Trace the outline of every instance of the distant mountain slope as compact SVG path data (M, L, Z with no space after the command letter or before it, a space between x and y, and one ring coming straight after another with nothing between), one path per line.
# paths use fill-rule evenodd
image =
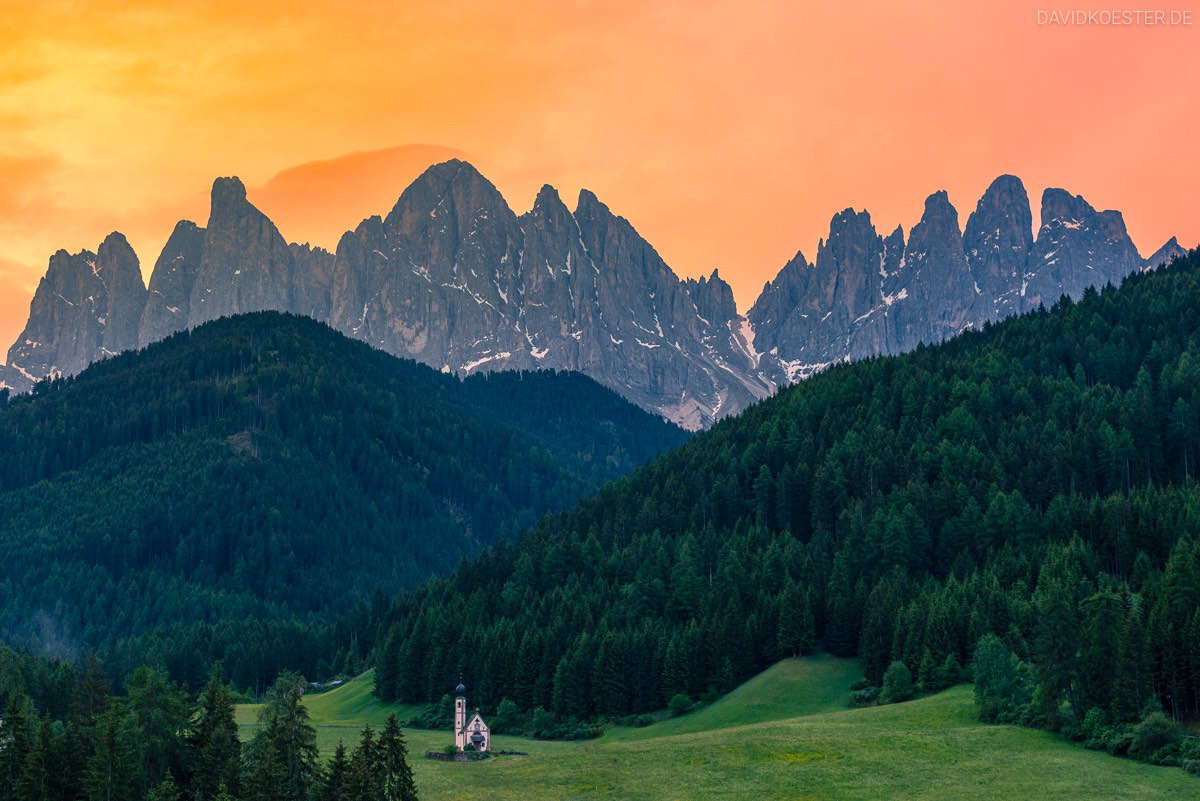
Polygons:
M1116 722L1132 722L1155 700L1179 717L1200 713L1200 544L1195 537L1200 521L1200 252L1167 267L1130 276L1117 288L1085 291L1079 303L1064 301L907 354L835 366L731 418L561 514L543 520L513 546L496 547L452 575L398 598L381 631L377 681L380 697L408 702L440 699L447 675L462 670L474 702L489 710L506 697L527 711L543 706L563 720L618 717L662 708L673 695L722 692L779 659L822 643L836 655L860 654L868 680L878 683L892 659L930 687L969 664L978 638L992 631L1035 668L1039 688L1031 714L1051 728L1077 726L1094 705Z
M40 384L34 393L0 406L0 544L6 566L0 577L0 635L19 641L30 634L110 650L119 639L195 624L220 623L243 654L257 633L236 634L247 618L273 625L328 618L381 591L392 592L442 573L488 544L511 537L549 511L563 507L652 456L685 440L686 434L580 375L541 373L460 379L383 354L304 317L262 313L223 319L94 365L76 378ZM201 644L156 644L175 668ZM283 660L299 646L290 645L264 659ZM184 673L204 669L198 658Z

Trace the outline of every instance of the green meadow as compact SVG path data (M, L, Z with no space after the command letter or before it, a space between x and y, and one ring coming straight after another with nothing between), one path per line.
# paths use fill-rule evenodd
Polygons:
M844 707L849 686L861 676L856 661L822 656L782 661L713 704L692 713L638 729L612 728L600 739L581 742L549 742L496 735L494 748L529 752L528 757L496 757L480 763L444 763L423 758L426 751L439 750L451 740L449 732L405 730L421 799L509 799L527 801L574 799L788 799L947 799L1194 799L1200 796L1200 781L1178 769L1155 767L1090 751L1046 733L1020 727L983 725L976 720L971 686L963 685L930 697L899 705L855 710ZM380 725L391 711L403 720L418 712L418 707L382 704L371 695L372 676L368 673L332 691L306 698L323 756L328 757L340 739L352 748L364 724ZM252 735L258 707L248 705L237 708L244 738Z

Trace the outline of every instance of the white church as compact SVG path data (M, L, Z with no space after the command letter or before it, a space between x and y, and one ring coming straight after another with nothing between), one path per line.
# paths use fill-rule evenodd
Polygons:
M474 713L468 720L466 712L465 686L460 682L456 689L454 727L455 745L459 751L464 751L469 743L477 752L487 752L490 748L490 729L479 713Z

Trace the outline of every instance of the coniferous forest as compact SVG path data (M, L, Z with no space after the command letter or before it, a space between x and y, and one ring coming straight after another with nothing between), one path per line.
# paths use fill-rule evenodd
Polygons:
M197 689L218 657L236 687L261 693L283 668L321 677L359 670L371 647L372 621L393 593L449 571L490 543L511 538L549 510L565 508L603 483L686 439L688 435L579 374L534 373L457 378L386 355L307 318L265 312L221 320L96 364L76 378L41 383L32 396L0 400L0 639L12 643L36 642L47 654L67 656L95 649L109 675L121 678L142 663L166 666L172 678Z
M1174 265L984 329L910 354L836 366L753 407L562 513L543 519L514 544L500 543L451 575L396 598L376 636L376 691L382 699L439 702L448 676L461 672L484 708L524 722L524 731L588 733L586 722L665 708L670 698L721 693L781 658L818 649L862 657L867 685L859 700L872 701L890 671L932 691L973 675L983 718L1046 727L1111 751L1178 765L1183 759L1176 722L1200 715L1200 284L1200 256L1194 253Z
M351 751L340 745L327 766L316 746L316 733L302 700L306 684L300 676L285 671L264 694L255 735L243 744L234 715L235 697L221 679L221 664L214 664L206 683L193 698L172 682L162 670L141 666L125 678L125 692L119 698L94 658L75 668L61 661L32 658L0 645L0 694L5 700L0 719L0 797L7 801L181 801L346 801L353 799L412 801L418 798L403 730L393 714L377 732L367 725Z
M399 721L320 767L295 673L373 666L379 698L431 704L421 721L441 726L447 677L461 676L498 730L558 737L590 736L599 725L721 694L781 658L818 650L860 657L866 678L851 703L886 703L972 679L981 719L1047 728L1101 750L1200 772L1200 751L1179 727L1200 715L1200 486L1200 254L1169 266L911 354L835 366L660 456L568 509L569 492L542 499L564 510L543 516L513 542L503 528L475 538L485 549L449 574L389 597L306 599L294 579L315 570L326 593L385 566L354 564L331 543L325 564L300 560L286 591L254 598L228 631L197 614L192 623L170 625L173 607L131 605L143 628L105 645L83 665L2 648L4 724L0 783L21 801L48 798L343 798L329 786L388 774L399 794L410 790ZM339 466L384 463L387 476L419 445L448 439L410 422L374 444L338 420L384 418L406 398L399 390L378 405L367 390L345 396L304 379L341 363L311 354L318 325L263 314L201 329L126 360L147 359L157 372L195 371L195 393L169 381L152 404L115 379L107 405L72 403L74 388L116 374L120 358L9 404L0 417L22 444L5 464L6 500L45 497L42 515L78 515L60 481L94 482L94 487L180 468L153 459L156 431L168 430L176 454L204 444L238 456L208 463L202 475L234 494L245 476L306 474L290 451L313 437L312 452L328 452L332 490L319 500L293 491L278 508L337 503ZM275 571L273 543L252 559L219 562L222 550L164 551L161 538L137 579L163 581L144 597L198 604L212 585L220 602L238 603L242 570ZM25 535L9 564L59 577L102 559L99 547L129 548L172 524L169 511L147 526L127 517L97 544L76 534L79 557L63 561L48 536ZM228 684L253 690L267 673L275 676L254 741L234 746ZM542 424L536 407L512 408L518 378L456 382L428 374L496 402L513 426ZM545 429L528 436L530 472L489 490L502 496L571 454ZM5 601L15 610L35 586L7 579ZM334 625L302 612L338 602L347 610ZM335 340L351 356L402 369L357 344ZM215 339L184 361L166 356L205 335ZM424 479L449 492L459 488L426 461ZM447 399L450 419L472 437L472 419ZM100 608L78 618L85 636L99 630ZM177 582L205 566L223 565L216 578ZM74 430L112 432L104 443L69 435ZM247 672L249 647L270 665ZM355 401L340 410L321 406L343 396ZM109 415L97 428L85 424L91 413ZM86 507L101 516L111 498ZM209 671L211 656L231 660Z

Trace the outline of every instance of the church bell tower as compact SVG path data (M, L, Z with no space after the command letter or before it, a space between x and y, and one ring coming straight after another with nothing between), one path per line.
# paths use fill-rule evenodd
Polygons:
M461 678L456 690L454 725L454 730L455 744L459 751L464 750L467 741L466 724L466 699L465 695L466 689L462 683Z

